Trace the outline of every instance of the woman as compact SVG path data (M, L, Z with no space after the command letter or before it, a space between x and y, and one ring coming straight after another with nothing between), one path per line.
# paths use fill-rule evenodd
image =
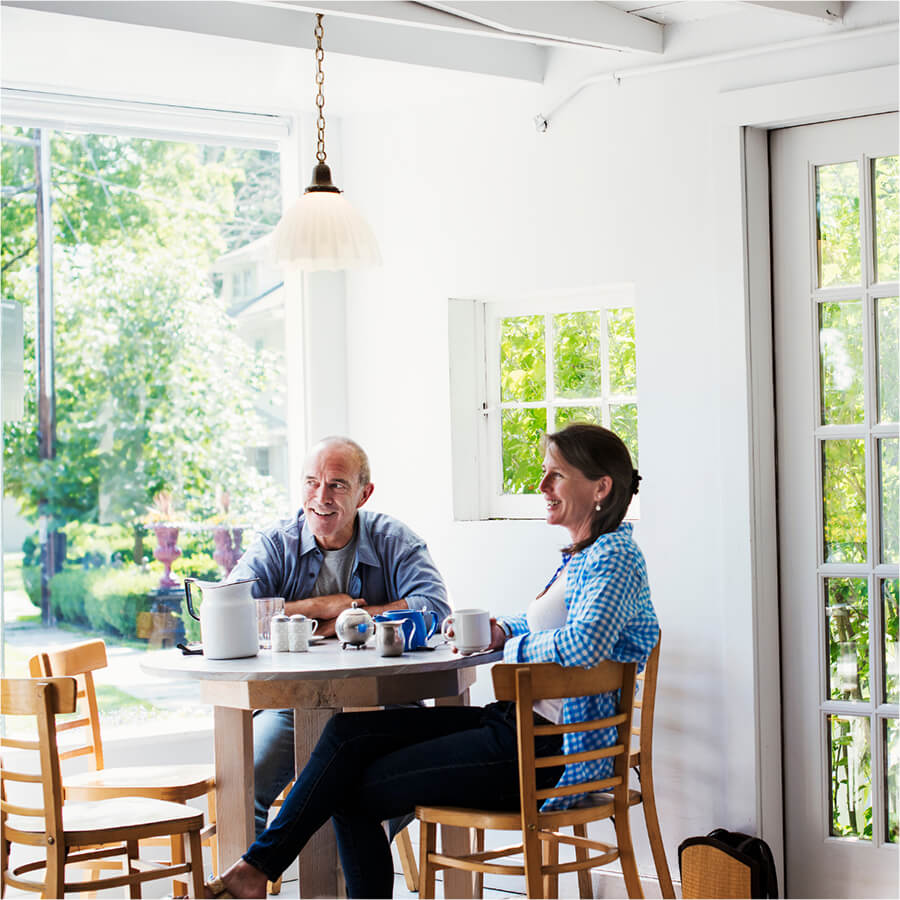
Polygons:
M382 821L412 812L417 804L518 809L519 803L515 707L506 702L480 707L407 708L337 715L330 721L274 822L236 863L208 885L209 896L266 897L266 881L277 879L319 827L333 817L349 897L390 897L393 886L393 863ZM577 424L545 437L540 491L546 503L546 522L566 528L572 541L563 551L563 561L549 583L522 615L492 621L492 648L503 649L506 662L554 662L564 665L590 667L605 659L644 663L658 638L658 625L650 600L644 559L623 519L640 478L621 439L600 426ZM611 714L616 700L611 694L536 703L535 717L557 723L591 720ZM572 767L542 768L538 788L569 783ZM562 743L557 735L536 740L537 755L557 755ZM585 763L597 779L609 776L611 760ZM583 732L565 736L566 750L583 750ZM573 796L547 800L544 809L570 806L580 798ZM615 729L609 729L608 741L615 742Z

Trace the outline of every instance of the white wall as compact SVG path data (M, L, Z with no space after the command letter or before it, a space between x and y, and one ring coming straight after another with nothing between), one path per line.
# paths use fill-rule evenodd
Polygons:
M756 746L748 413L748 356L742 263L741 188L737 131L720 96L723 90L896 63L896 34L885 35L590 88L563 110L545 135L536 134L530 118L574 83L553 80L529 102L485 88L478 98L404 115L354 117L344 123L345 189L370 218L381 241L384 269L350 276L348 283L349 426L372 455L376 492L370 503L405 518L426 537L457 603L488 605L495 612L519 611L552 574L565 535L537 522L464 523L452 521L448 392L447 303L449 297L508 295L630 281L636 288L643 519L635 532L647 558L655 606L664 629L656 763L659 805L671 860L681 838L719 826L755 830L759 822ZM579 65L560 54L558 70L571 74ZM647 851L642 851L641 870L653 872Z

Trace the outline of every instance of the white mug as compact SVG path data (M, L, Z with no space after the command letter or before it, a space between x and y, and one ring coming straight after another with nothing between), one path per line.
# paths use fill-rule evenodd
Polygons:
M450 616L446 617L442 625L442 633L446 638L448 630L452 627L454 634L452 640L460 653L472 653L486 650L490 647L491 638L490 614L487 610L472 608L455 610Z

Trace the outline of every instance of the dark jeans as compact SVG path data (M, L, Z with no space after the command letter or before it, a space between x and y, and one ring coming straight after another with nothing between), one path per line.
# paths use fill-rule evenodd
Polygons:
M253 843L243 858L275 881L315 832L332 817L349 897L391 897L393 886L393 867L389 844L381 821L413 812L416 805L439 805L516 810L519 806L518 771L514 704L503 702L481 707L410 708L339 714L330 720L308 762L270 827ZM556 736L536 739L536 754L544 756L561 753L562 739ZM562 766L538 770L538 788L553 787L562 773Z

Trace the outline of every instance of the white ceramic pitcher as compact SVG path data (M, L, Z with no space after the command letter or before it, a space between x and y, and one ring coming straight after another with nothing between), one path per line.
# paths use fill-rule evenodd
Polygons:
M185 587L188 609L191 615L201 623L201 636L204 654L209 659L230 659L257 656L259 647L256 601L251 594L251 585L259 579L255 578L232 582L207 582L185 577ZM191 582L201 590L203 599L199 615L194 611L191 593Z

